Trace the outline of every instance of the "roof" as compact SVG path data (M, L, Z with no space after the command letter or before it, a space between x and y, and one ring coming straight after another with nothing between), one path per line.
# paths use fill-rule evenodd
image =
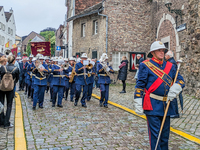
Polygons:
M6 22L7 20L7 23L10 18L12 14L13 13L5 12Z
M0 6L0 12L2 10L3 6Z
M44 40L43 40L36 35L31 41L32 42L44 42Z
M92 6L93 7L90 7L86 9L80 13L68 19L67 18L67 22L69 22L76 19L87 16L94 14L95 14L102 11L103 9L102 2L101 2L97 4Z

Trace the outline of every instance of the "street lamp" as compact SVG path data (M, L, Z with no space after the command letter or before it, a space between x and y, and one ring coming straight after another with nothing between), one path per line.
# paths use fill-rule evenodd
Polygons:
M166 0L165 2L165 6L168 8L169 12L174 13L177 15L176 18L176 26L177 24L177 19L179 15L181 18L181 22L182 24L182 19L183 13L181 9L171 9L172 4L171 1L172 0Z

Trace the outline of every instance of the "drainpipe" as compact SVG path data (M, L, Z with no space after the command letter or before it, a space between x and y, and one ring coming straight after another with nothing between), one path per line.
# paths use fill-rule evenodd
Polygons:
M98 15L105 17L106 17L106 54L108 51L108 16L103 14L100 14L98 11Z

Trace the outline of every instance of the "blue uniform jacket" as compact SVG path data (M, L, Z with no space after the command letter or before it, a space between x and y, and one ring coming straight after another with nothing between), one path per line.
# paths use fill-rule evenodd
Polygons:
M111 83L110 78L109 76L105 76L106 74L106 73L103 68L103 67L99 62L97 65L97 72L99 75L98 83L101 84L110 84ZM109 65L110 71L108 72L113 73L114 73L114 71L112 67L110 66Z
M20 71L20 75L18 76L20 76L19 80L22 80L23 76L25 76L25 74L26 70L24 69L23 68L23 62L21 62L20 64L19 62Z
M52 68L53 78L52 83L53 87L54 85L59 86L66 86L66 85L65 81L66 79L69 75L67 70L63 70L62 75L60 71L59 72L60 67L61 66L59 66L55 64L54 64Z
M76 84L81 85L86 85L84 79L84 75L79 75L84 73L84 69L82 69L83 65L82 62L78 62L80 63L77 63L75 67L75 72L77 73L76 82L75 80ZM88 77L86 74L86 80L87 86L88 84ZM86 68L85 71L85 73L88 74L88 71L91 71Z
M52 70L53 64L51 65L49 65L49 75L47 81L47 82L51 83L53 79L53 75Z
M138 79L135 88L136 88L134 96L134 98L143 98L143 102L144 100L144 93L145 89L148 90L158 77L143 63L145 62L141 63L139 68ZM155 98L150 98L151 103L153 110L144 110L144 113L147 115L163 116L164 114L164 110L166 107L166 102L154 99ZM167 84L163 82L153 93L153 94L164 97L165 95L166 97L168 93L170 88ZM167 116L174 115L176 115L175 108L178 106L174 106L175 102L174 102L175 100L170 103L170 104ZM164 70L164 69L166 65L166 61L163 61L163 64L161 65L151 59L150 62L156 66L160 69ZM174 80L177 69L176 69L175 65L172 65L172 67L168 75ZM178 75L176 83L178 83L183 88L185 85L183 77L179 74Z
M43 66L45 67L44 74L44 76L41 75L36 67L34 66L32 73L33 73L35 77L34 78L34 84L37 85L47 85L47 81L46 74L50 72L49 71L47 66Z
M94 80L95 71L95 67L93 65L93 69L92 67L91 71L88 72L92 75L89 77L88 78L88 84L93 84Z

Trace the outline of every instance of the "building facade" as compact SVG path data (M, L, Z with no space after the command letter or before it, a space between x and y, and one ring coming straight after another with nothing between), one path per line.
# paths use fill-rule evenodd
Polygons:
M3 6L0 6L0 52L3 53L7 50L13 49L12 48L13 44L15 44L16 27L15 22L13 10L11 8L9 12L5 12ZM9 43L9 47L5 47L6 42L7 43Z

